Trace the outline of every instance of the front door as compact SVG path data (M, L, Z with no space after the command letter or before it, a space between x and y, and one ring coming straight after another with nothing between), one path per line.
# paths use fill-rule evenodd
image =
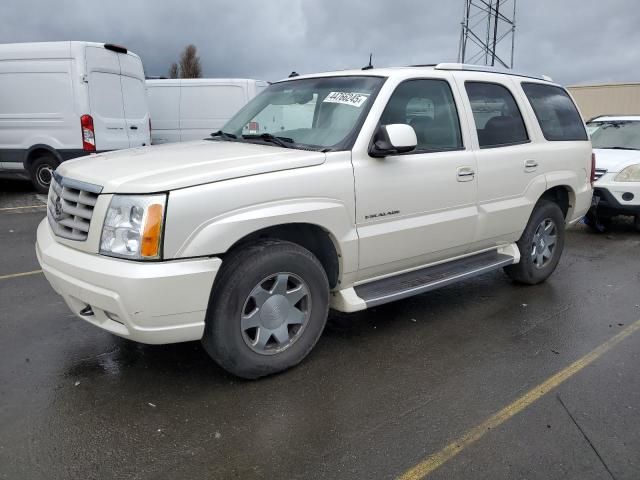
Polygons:
M476 196L476 162L474 153L466 148L467 138L460 132L459 99L447 80L439 79L411 79L399 84L390 98L380 119L380 125L409 124L414 128L418 142L416 150L410 153L378 158L370 157L366 151L353 153L356 200L356 219L359 238L359 281L401 270L415 267L468 252L475 234L477 217Z

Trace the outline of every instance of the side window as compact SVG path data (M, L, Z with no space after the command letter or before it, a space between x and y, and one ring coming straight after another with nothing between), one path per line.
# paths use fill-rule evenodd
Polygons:
M545 138L550 141L578 141L587 140L587 135L580 115L571 98L563 88L557 86L534 83L522 83L522 87L535 113Z
M466 82L465 86L470 102L476 126L480 148L487 148L505 146L524 143L529 141L525 125L520 111L511 92L505 87L499 84L480 82Z
M458 150L463 148L460 127L457 110L449 84L443 80L429 79L409 80L400 84L393 93L381 117L381 124L408 124L414 128L418 142L415 152L424 151L437 151Z

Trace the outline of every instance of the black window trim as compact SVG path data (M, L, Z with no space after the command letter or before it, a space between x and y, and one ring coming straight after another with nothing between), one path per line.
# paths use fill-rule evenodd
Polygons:
M482 80L465 80L464 85L467 98L471 112L478 142L479 149L483 150L486 149L501 148L513 146L524 145L532 143L531 136L525 118L513 92L507 85L501 83ZM526 135L527 135L527 140L502 144L482 146L480 145L480 141L477 132L477 126L471 105L471 101L467 89L467 83L479 83L499 86L505 88L511 96L522 120Z
M452 86L450 81L444 78L430 77L414 77L405 79L396 85L387 102L379 118L369 143L367 151L370 151L374 143L377 132L382 125L381 122L381 118L384 113L389 102L399 87L405 83L413 81L427 80L444 82L450 90L451 96L454 105L458 128L460 135L461 146L454 148L432 149L415 149L409 152L403 153L396 153L392 156L403 156L436 153L442 153L463 151L467 150L464 139L464 135L460 118L459 110Z
M521 81L520 86L529 105L534 114L539 127L545 141L550 142L573 142L590 141L590 136L586 129L586 124L574 100L567 90L561 86L542 82L526 81ZM579 139L549 139L546 135L539 117L524 88L526 84L535 85L540 85L558 89L564 92L573 105L576 112L582 121L582 125L585 135L585 139L577 140Z

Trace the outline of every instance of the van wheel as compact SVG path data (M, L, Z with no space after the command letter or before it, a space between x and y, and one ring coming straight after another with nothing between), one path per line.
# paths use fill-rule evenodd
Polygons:
M54 172L58 165L57 160L51 155L43 155L34 160L31 166L31 176L32 184L39 193L47 193L49 189Z
M634 225L637 232L640 232L640 214L635 216Z
M205 349L220 366L229 372L242 378L253 379L279 372L294 366L304 359L317 342L324 328L328 313L329 287L327 276L321 264L312 253L296 244L290 242L270 240L257 243L238 250L225 258L221 272L215 282L207 312L205 330L202 342Z
M517 244L521 254L521 258L518 264L506 266L504 269L508 276L517 282L530 285L537 284L547 279L554 271L559 261L564 246L565 234L565 220L559 205L546 200L540 200L536 206L524 231Z

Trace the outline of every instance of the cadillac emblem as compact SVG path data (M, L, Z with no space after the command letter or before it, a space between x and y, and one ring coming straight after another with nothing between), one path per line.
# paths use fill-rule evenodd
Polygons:
M54 202L54 217L56 221L60 220L63 214L62 204L60 196L57 196Z

